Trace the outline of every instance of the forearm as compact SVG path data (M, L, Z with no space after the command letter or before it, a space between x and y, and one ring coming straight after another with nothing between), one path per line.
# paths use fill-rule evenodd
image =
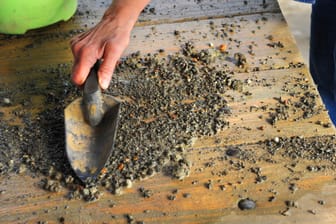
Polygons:
M111 5L106 11L103 17L103 20L111 20L115 21L122 26L131 30L134 25L136 22L141 12L146 6L150 1L151 0L114 0Z

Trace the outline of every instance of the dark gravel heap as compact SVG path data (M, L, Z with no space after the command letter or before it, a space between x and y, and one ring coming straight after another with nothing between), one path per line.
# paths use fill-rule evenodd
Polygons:
M41 187L50 191L58 191L61 186L66 186L70 191L69 198L83 198L88 201L95 200L99 197L100 193L97 189L97 185L103 186L112 193L119 193L123 187L131 187L133 180L140 180L159 172L163 172L175 178L182 179L189 175L191 164L185 156L184 148L192 143L193 138L213 135L229 125L225 119L231 112L223 95L228 89L242 91L242 82L233 78L233 73L225 66L215 66L214 60L223 60L222 53L215 49L195 50L191 43L186 43L182 48L181 52L165 57L159 54L142 56L138 52L121 61L117 68L110 87L106 93L119 97L123 100L119 125L114 149L104 171L96 180L82 186L71 170L65 156L63 109L73 100L81 94L78 89L69 84L69 75L71 65L63 64L41 70L41 72L50 74L48 85L41 94L45 96L46 103L45 108L37 117L28 116L24 121L24 128L2 126L9 134L10 138L19 128L18 135L23 137L15 140L19 143L15 148L16 153L10 154L6 158L13 157L17 165L17 172L24 163L34 175L41 173L47 176L41 183ZM3 173L9 170L7 162L1 159ZM8 143L3 143L0 147L1 152L9 151ZM7 137L2 135L4 142L8 142Z
M329 161L336 165L336 136L316 136L318 137L305 138L301 137L281 138L276 141L272 140L268 140L262 143L266 145L267 151L273 155L278 154L285 157L289 157L293 160L298 159L303 159L314 160L315 162L322 161Z

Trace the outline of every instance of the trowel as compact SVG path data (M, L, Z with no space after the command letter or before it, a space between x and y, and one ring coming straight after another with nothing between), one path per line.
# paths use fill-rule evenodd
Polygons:
M71 166L76 174L84 183L88 181L96 178L103 168L109 157L113 149L119 119L120 103L116 98L102 93L101 89L99 86L97 72L100 65L100 61L99 59L91 69L83 89L83 96L75 100L65 108L64 113L65 121L66 153Z

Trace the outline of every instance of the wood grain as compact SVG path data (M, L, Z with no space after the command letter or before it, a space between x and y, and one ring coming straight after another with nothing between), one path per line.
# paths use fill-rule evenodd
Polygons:
M274 126L268 122L270 114L279 104L279 98L296 102L307 92L318 94L306 66L301 64L302 59L291 34L275 0L261 0L245 1L227 0L179 1L173 0L163 1L153 0L133 30L129 47L124 51L124 56L139 50L142 54L155 53L164 47L165 53L160 53L162 57L176 53L185 42L192 41L197 49L217 49L222 43L227 45L228 57L224 64L220 61L217 65L220 69L226 66L235 71L234 77L248 84L244 85L244 91L251 94L228 92L228 100L232 113L228 118L230 127L214 136L196 139L193 145L188 148L188 156L193 164L191 175L182 181L172 179L162 174L135 183L132 188L124 190L122 195L117 196L103 190L104 195L99 201L90 203L66 199L67 189L62 188L57 194L41 190L40 181L43 176L31 177L31 173L23 174L12 174L0 177L0 223L36 223L41 220L50 223L59 223L62 216L66 223L127 223L126 213L134 216L135 220L147 223L315 223L331 224L336 222L336 188L334 164L327 160L316 161L304 159L292 159L278 155L271 156L260 142L269 139L301 136L306 138L317 136L331 136L336 133L333 126L327 128L322 125L331 122L325 110L306 119L301 119L303 111L290 106L290 117L286 120L280 120ZM22 36L0 35L0 84L3 91L17 87L27 87L26 93L16 93L12 96L14 102L19 102L23 99L31 99L30 111L34 114L45 109L44 91L49 87L49 77L58 75L45 71L56 66L61 66L64 73L71 75L72 56L69 46L69 41L72 36L89 28L98 22L108 4L103 1L81 0L79 4L78 12L70 21L29 32ZM4 121L16 125L20 125L20 118L13 113L23 107L20 103L11 106L0 108ZM228 146L239 147L250 156L245 159L242 170L235 166L242 161L236 158L223 158ZM242 211L237 208L238 199L248 197L257 202L257 208L250 211ZM239 52L247 57L248 69L238 69L232 61L233 54ZM267 181L256 184L256 175L250 169L261 166L263 175L267 176ZM290 208L290 216L280 214L287 209L285 201L292 200L298 203L297 208ZM139 187L152 190L154 194L149 198L142 197L138 191ZM326 166L324 170L317 172L307 172L308 165ZM290 183L295 183L299 189L294 193L289 189ZM168 195L174 195L174 189L178 189L175 200L167 200ZM281 42L284 47L271 47L270 44ZM323 108L323 104L318 96L317 106ZM180 32L179 38L173 34L175 30ZM275 196L276 200L269 202L270 196ZM323 200L325 205L318 204L318 200ZM189 193L191 197L183 197L184 193ZM212 187L208 189L210 180ZM223 184L225 190L220 189Z

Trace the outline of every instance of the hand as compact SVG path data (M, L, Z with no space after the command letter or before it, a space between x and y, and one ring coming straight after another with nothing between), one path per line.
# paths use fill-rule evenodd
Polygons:
M80 85L84 84L90 70L98 59L103 59L103 62L100 67L98 73L98 79L100 86L104 89L108 88L115 67L118 60L129 43L131 31L140 13L149 2L149 0L114 0L111 5L106 11L101 21L93 28L75 37L71 41L71 47L74 58L74 63L72 75L72 79L75 84Z
M104 59L98 71L98 80L102 89L108 88L114 70L117 62L128 45L132 26L118 25L122 23L113 17L104 17L97 25L91 29L75 37L71 41L71 47L74 58L74 64L72 74L72 80L75 84L80 86L85 82L90 70L98 59Z

